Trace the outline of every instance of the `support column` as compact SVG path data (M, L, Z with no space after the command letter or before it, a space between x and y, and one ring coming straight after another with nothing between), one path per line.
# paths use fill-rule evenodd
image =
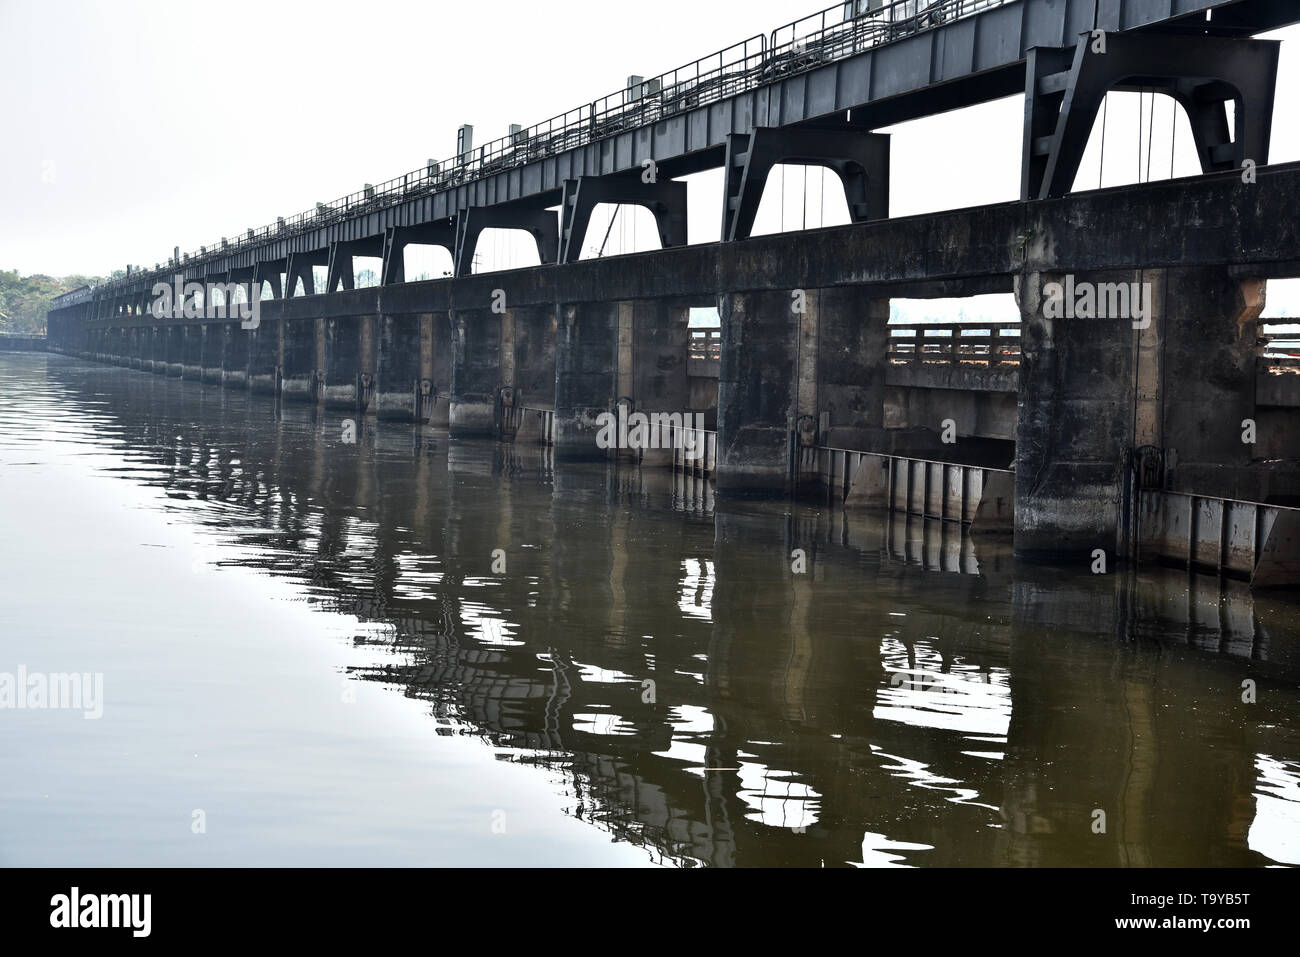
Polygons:
M181 378L183 371L183 367L185 327L178 325L166 327L165 368L166 377Z
M651 417L660 414L681 416L708 410L692 407L692 391L688 362L690 350L689 305L671 299L635 300L629 314L620 315L617 395L620 400L629 399L633 411ZM635 453L643 465L672 465L673 450L664 440L672 438L660 427L643 434L655 448L644 448ZM693 427L695 421L679 419L684 427Z
M359 365L360 369L358 399L358 412L367 415L375 414L374 401L376 389L377 345L376 341L378 320L378 316L364 316L359 318Z
M323 354L320 366L321 373L318 384L318 398L326 407L356 411L361 406L363 367L361 345L362 319L352 315L321 320Z
M1153 284L1157 312L1154 325L1162 342L1160 412L1167 487L1174 490L1257 501L1267 500L1274 491L1294 494L1296 489L1270 489L1268 470L1251 466L1262 445L1243 442L1243 421L1261 422L1256 404L1258 320L1265 308L1265 284L1262 280L1234 278L1226 270L1201 268L1148 271L1146 276Z
M1253 448L1242 441L1243 420L1254 418L1256 319L1263 304L1259 281L1233 279L1224 269L1171 269L1140 272L1069 274L1028 273L1016 283L1022 323L1016 462L1015 552L1023 557L1080 558L1102 548L1111 559L1123 554L1134 523L1134 486L1162 488L1213 496L1250 498L1260 474L1248 469ZM1150 304L1145 321L1134 303L1140 295Z
M513 403L515 409L516 441L538 442L543 438L542 427L552 417L539 415L539 412L554 412L555 404L557 330L557 316L553 305L509 310L511 352L513 367L508 384L503 373L503 383L514 386Z
M561 306L556 357L555 429L555 450L557 458L574 459L603 459L611 453L597 447L597 437L601 427L598 416L613 410L616 402L619 319L630 325L633 307L632 302L566 304Z
M158 327L150 325L141 330L142 335L140 351L141 355L140 367L142 371L151 372L159 371L156 367L155 361L159 354L160 348L161 331Z
M137 370L142 368L144 342L148 333L148 328L137 326L130 329L129 344L129 363L130 367Z
M224 380L223 372L226 359L226 329L233 323L206 323L201 328L202 339L201 352L202 365L201 374L202 381L219 384Z
M281 277L287 266L287 260L274 260L257 263L253 268L253 276L254 296L261 298L264 282L269 288L273 299L278 300L284 298L284 291Z
M295 297L300 280L303 290L302 296L313 296L317 294L313 270L317 266L328 266L330 261L329 249L311 252L290 254L286 261L286 273L284 295L286 299Z
M453 331L449 312L422 316L420 320L421 349L420 354L422 408L421 419L433 427L450 428L450 401L453 353Z
M364 239L332 243L328 252L327 282L324 292L331 293L341 290L347 291L355 288L355 282L353 258L359 256L363 257L384 258L386 246L385 236L377 236Z
M225 387L235 389L247 389L249 384L248 372L250 360L250 346L252 342L254 331L242 328L239 323L227 323L222 328L222 334L224 338L223 351L224 360L222 374L222 383Z
M452 435L469 436L488 436L496 433L496 404L501 372L501 316L488 309L457 310L451 312L452 348L449 424Z
M298 319L294 320L282 320L282 345L280 387L281 393L285 398L304 401L314 401L316 397L316 380L319 367L317 353L317 323L324 320Z
M182 378L189 380L197 381L201 379L203 362L203 326L195 324L183 326Z
M419 412L421 369L421 317L408 315L383 315L378 318L376 336L376 374L374 410L378 418L410 422L416 420Z
M718 461L717 488L720 494L789 494L792 490L795 435L805 445L835 444L866 451L883 446L884 402L888 304L860 286L817 290L735 293L721 297L722 349L718 396Z
M120 366L126 364L125 331L121 326L110 329L109 338L109 353L112 364Z
M234 331L247 337L248 362L247 371L247 383L250 391L258 394L279 395L282 370L281 349L281 329L286 323L285 319L268 320L263 318L257 328L245 331L241 329Z

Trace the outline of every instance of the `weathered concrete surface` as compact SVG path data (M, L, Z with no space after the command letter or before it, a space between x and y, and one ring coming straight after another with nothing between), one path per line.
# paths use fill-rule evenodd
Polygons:
M46 352L48 339L45 335L0 334L0 352Z
M885 395L884 354L887 340L888 304L874 297L867 287L736 293L721 299L722 349L718 411L719 455L717 483L718 492L790 492L792 435L796 430L815 444L853 443L843 447L870 448L883 440Z
M503 349L503 360L508 355L511 364L509 374L503 369L502 384L515 389L515 405L534 409L553 410L555 399L556 365L558 320L554 307L549 306L523 307L509 310L503 318L503 341L508 327L509 350Z
M421 420L438 427L450 427L450 402L453 352L453 332L450 313L436 313L421 316L420 336L421 390L422 399Z
M224 360L222 371L222 385L233 389L248 388L248 372L250 349L252 338L251 331L234 324L226 323L223 328L224 340L223 350Z
M721 298L722 359L719 379L717 488L719 493L765 492L773 494L789 494L791 477L791 436L797 403L795 356L798 325L789 292L738 293Z
M166 329L165 334L165 372L167 376L179 378L183 375L183 364L185 328L180 326L174 326Z
M1077 555L1100 549L1111 555L1123 550L1127 528L1127 465L1142 447L1157 450L1163 466L1152 479L1170 489L1241 498L1243 478L1250 476L1251 447L1242 441L1243 420L1253 418L1255 397L1254 320L1258 314L1258 283L1234 279L1226 269L1200 268L1072 275L1074 283L1148 283L1153 300L1147 321L1131 317L1053 317L1044 292L1048 283L1065 281L1060 274L1027 273L1017 291L1023 319L1019 417L1017 430L1016 549L1018 554Z
M203 367L203 344L205 325L191 325L179 330L182 337L182 365L181 374L184 379L195 381L202 379Z
M891 430L920 428L929 430L937 437L941 435L944 421L951 420L954 424L959 441L972 437L1014 441L1017 417L1017 396L1015 392L974 391L889 386L885 393L885 426Z
M201 327L201 380L208 383L221 384L224 379L224 369L226 361L227 333L227 324L210 323Z
M557 457L571 459L600 458L610 454L597 446L601 414L613 410L617 397L617 350L620 321L629 322L634 309L634 302L618 302L565 305L559 317L556 359L555 413L555 447Z
M421 349L420 318L414 315L383 315L378 318L376 333L376 383L373 410L379 418L403 421L415 421L418 411Z
M449 413L449 427L453 435L470 436L493 435L496 430L496 405L501 379L501 338L502 316L489 308L459 309L451 315L452 351Z
M278 395L281 369L281 333L282 321L263 319L258 327L249 331L247 379L250 391L261 394Z
M362 376L373 376L372 342L367 340L364 350L362 341L369 317L344 316L324 320L320 330L323 336L321 348L323 354L318 379L318 400L327 407L346 411L359 409L362 398Z
M323 348L323 335L318 334L325 318L313 319L290 320L280 323L281 339L281 372L280 391L284 398L305 401L315 401L317 377L322 364L317 348Z

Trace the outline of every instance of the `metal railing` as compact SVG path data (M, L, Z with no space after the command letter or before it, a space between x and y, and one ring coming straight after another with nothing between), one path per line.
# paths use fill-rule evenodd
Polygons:
M1017 366L1020 360L1020 322L967 322L963 323L917 323L891 324L886 360L892 365L958 365L991 369ZM1264 367L1273 371L1300 370L1300 322L1284 319L1260 319L1259 324L1259 353Z
M893 41L1002 5L1010 0L850 0L832 6L772 31L768 41L769 56L773 69L772 78L793 74Z
M449 189L682 113L914 34L1004 4L1013 0L894 0L850 0L732 46L466 152L363 189L267 225L239 233L185 254L180 261L101 284L101 289L168 274L181 265L292 235L424 195Z

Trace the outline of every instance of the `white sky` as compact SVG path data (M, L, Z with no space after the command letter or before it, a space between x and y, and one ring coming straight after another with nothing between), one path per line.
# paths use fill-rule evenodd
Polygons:
M598 0L504 0L488 5L379 0L366 3L228 0L217 6L147 0L0 0L0 35L8 42L0 64L0 103L9 133L0 155L0 267L29 272L105 274L130 262L146 265L265 223L453 154L457 126L474 123L476 145L505 134L509 123L528 125L621 88L628 74L653 75L813 12L817 1L749 0L743 4L672 0L637 6ZM1016 199L1019 186L1022 98L1018 97L893 128L891 213L897 215ZM1137 180L1137 95L1114 94L1108 112L1106 186ZM1271 160L1300 160L1300 125L1288 122L1300 105L1300 45L1284 45ZM720 226L721 174L692 177L691 242L715 240ZM816 169L808 171L807 225L847 221L842 193L830 173L823 207ZM657 246L648 214L637 211L616 221L606 253ZM536 256L511 238L488 235L479 249L486 266L524 265ZM1150 178L1169 176L1171 110L1164 99L1157 105ZM786 177L785 226L804 223L802 168ZM780 176L773 177L756 231L781 227ZM1181 121L1176 173L1194 172L1185 119ZM1095 136L1077 187L1096 186L1098 171ZM587 244L598 247L609 219L596 216ZM1300 40L1300 27L1273 36Z

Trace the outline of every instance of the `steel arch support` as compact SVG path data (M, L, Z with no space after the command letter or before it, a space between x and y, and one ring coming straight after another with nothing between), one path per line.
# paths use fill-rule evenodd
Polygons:
M454 257L456 246L456 227L453 221L444 221L409 227L388 227L383 240L383 270L381 280L382 286L405 283L404 253L406 246L413 244L442 246Z
M1069 62L1067 50L1035 48L1029 52L1026 73L1026 99L1022 171L1022 200L1063 197L1072 187L1101 102L1108 91L1153 90L1171 95L1187 112L1203 173L1240 169L1247 159L1264 166L1268 159L1280 42L1237 38L1155 33L1113 33L1104 35L1104 46L1088 34L1082 34ZM1227 102L1236 101L1234 130L1229 131Z
M298 280L302 280L305 297L316 295L314 275L314 266L328 266L330 257L328 249L306 253L294 252L289 254L286 263L286 277L284 299L294 298Z
M382 257L384 250L384 237L377 236L364 239L335 242L330 245L329 252L326 293L332 293L338 291L340 284L344 291L355 289L353 256Z
M642 173L617 176L585 176L565 181L562 205L560 263L578 262L594 209L602 203L640 206L647 209L654 215L661 243L664 248L687 245L687 183L669 179L650 183L644 182Z
M472 263L479 235L486 228L520 229L529 232L537 243L540 261L544 265L557 263L559 249L559 214L544 208L497 206L476 206L462 209L458 214L456 222L456 243L453 255L456 278L472 274Z
M824 127L759 127L751 134L730 134L727 140L722 241L730 241L749 238L768 177L773 167L782 163L824 166L834 171L843 183L852 223L888 218L890 148L888 135L868 132L845 125Z

